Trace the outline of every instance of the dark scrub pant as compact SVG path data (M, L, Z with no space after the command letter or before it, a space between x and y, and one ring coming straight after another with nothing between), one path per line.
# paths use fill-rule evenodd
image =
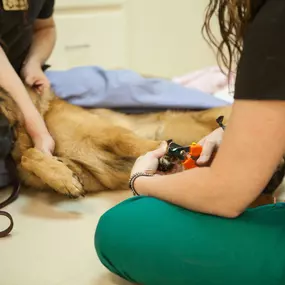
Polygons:
M100 220L95 235L95 248L102 263L112 272L131 282L147 285L285 285L285 204L281 203L249 209L237 219L229 219L196 213L153 198L141 196L126 200L105 213Z

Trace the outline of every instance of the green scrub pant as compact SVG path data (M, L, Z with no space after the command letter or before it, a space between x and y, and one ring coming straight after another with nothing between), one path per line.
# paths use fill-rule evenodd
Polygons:
M285 203L274 204L246 210L240 217L233 219L222 218L190 211L154 198L141 196L126 200L105 213L100 220L95 235L95 247L98 255L104 266L114 273L129 281L144 285L285 285Z

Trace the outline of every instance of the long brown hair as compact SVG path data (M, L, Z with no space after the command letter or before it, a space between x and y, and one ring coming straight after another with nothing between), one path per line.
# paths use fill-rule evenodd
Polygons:
M238 62L242 49L245 30L251 16L251 0L210 0L209 6L207 6L204 24L202 30L204 37L208 43L217 49L217 60L220 67L223 70L222 64L226 67L227 71L225 73L233 71L233 64ZM218 41L211 29L211 21L214 15L218 17L219 26L221 37L221 41Z

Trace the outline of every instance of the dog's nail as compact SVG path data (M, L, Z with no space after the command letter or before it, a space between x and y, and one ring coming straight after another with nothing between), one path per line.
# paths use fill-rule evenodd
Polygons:
M71 193L68 193L67 196L71 199L75 198L74 197Z

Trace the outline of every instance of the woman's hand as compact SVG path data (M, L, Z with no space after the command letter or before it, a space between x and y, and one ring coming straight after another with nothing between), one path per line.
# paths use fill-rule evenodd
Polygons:
M25 83L29 86L33 88L34 88L37 93L42 94L44 90L50 88L50 83L48 79L42 70L41 65L40 63L30 61L26 63L21 71L21 75Z
M55 143L53 139L50 134L44 134L46 135L41 135L37 137L33 138L33 143L34 141L35 148L39 149L41 151L46 154L51 155L53 154L55 146Z
M38 117L30 117L26 119L26 129L28 133L32 139L35 147L41 151L46 154L52 155L54 151L55 145L55 143L52 137L48 131L42 118L38 113Z
M19 108L23 116L25 124L25 127L32 140L33 140L34 146L43 152L48 154L52 154L54 150L55 144L47 128L43 119L33 103L23 83L13 68L8 59L2 48L0 46L0 64L1 68L0 73L0 86L8 92ZM31 64L27 70L23 71L27 76L26 72L34 70L36 75L38 73L37 78L42 77L40 66L40 64L38 64L36 69L33 69ZM48 83L44 83L45 86Z
M223 129L219 127L207 136L202 139L199 143L203 148L203 150L198 160L197 159L197 164L200 166L209 164L216 150L217 150L221 143L223 137L224 131Z
M162 142L162 143L158 149L149 152L144 155L139 157L136 161L132 169L131 174L132 175L136 173L141 172L145 173L147 172L156 173L158 168L159 162L159 158L161 158L166 153L167 149L167 142Z
M55 146L54 140L49 133L42 118L39 114L34 112L33 117L26 117L26 129L33 141L35 147L44 153L51 155L53 153ZM42 94L45 90L50 88L50 83L48 79L42 70L41 65L39 61L35 61L29 60L23 67L21 71L21 75L25 83L34 89L38 94Z

